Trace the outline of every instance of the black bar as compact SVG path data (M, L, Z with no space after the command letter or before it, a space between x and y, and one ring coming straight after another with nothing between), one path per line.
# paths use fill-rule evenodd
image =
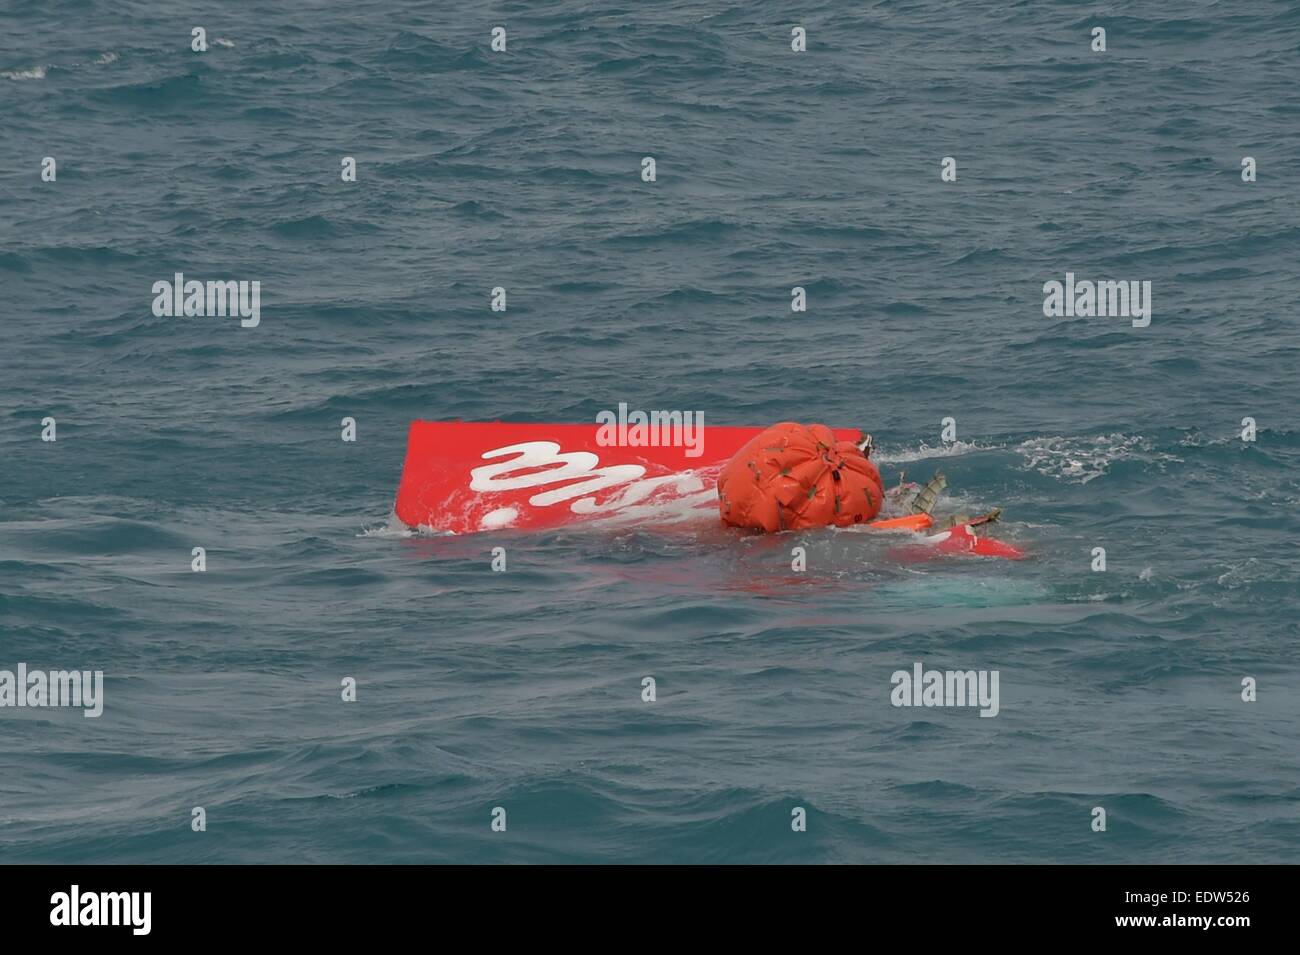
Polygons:
M769 931L849 931L859 938L885 938L901 930L922 945L927 937L938 945L1129 936L1146 940L1209 938L1229 944L1258 929L1275 934L1285 928L1295 869L1282 866L949 866L772 867L589 867L540 867L307 866L0 866L0 919L7 941L32 936L75 939L217 943L231 941L334 942L438 933L449 943L463 931L534 932L536 942L553 933L586 934L596 925L653 935L685 920L700 920L701 929L763 940ZM61 892L69 902L75 884L84 914L98 916L102 893L149 893L148 934L143 934L143 894L136 908L124 908L118 926L54 925ZM110 897L109 915L124 899Z

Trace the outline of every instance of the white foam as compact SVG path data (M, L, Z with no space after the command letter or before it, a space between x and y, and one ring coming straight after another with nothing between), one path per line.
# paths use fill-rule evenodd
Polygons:
M992 450L992 448L978 445L972 442L955 441L936 447L930 447L923 443L916 450L906 450L892 453L882 452L878 449L872 452L871 460L877 463L897 464L934 458L951 457L981 451Z
M400 519L393 510L383 524L377 527L369 528L363 528L358 537L392 538L397 539L414 537L447 536L453 532L440 531L426 525L422 525L418 528L411 528Z
M16 70L0 72L0 76L9 79L19 81L38 79L44 79L47 74L47 66L37 66L23 70Z
M1122 460L1141 460L1155 463L1161 467L1168 462L1182 462L1177 456L1153 451L1151 442L1142 436L1112 433L1087 437L1043 437L1023 441L1015 450L1026 458L1026 467L1044 475L1073 483L1085 484L1106 474L1113 463Z
M508 527L514 523L519 517L518 509L513 507L496 508L482 517L479 524L482 529L498 529Z

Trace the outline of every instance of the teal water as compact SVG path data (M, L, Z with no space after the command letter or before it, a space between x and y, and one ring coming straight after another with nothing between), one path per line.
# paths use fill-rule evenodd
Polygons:
M1296 71L1300 10L1284 2L1130 4L1123 16L1072 3L748 4L244 4L59 2L0 10L0 667L104 670L105 714L0 707L0 862L812 862L1286 862L1300 849L1300 671L1296 649L1300 480ZM1030 550L1029 561L900 563L878 539L830 531L755 540L705 524L451 538L410 537L388 523L410 419L586 421L625 400L633 408L699 409L716 425L813 419L874 432L886 481L948 473L947 510L1006 509L1000 535ZM154 318L150 285L174 274L262 281L262 322ZM931 668L999 670L1001 712L891 707L891 674L918 661ZM1065 275L1153 282L1153 320L1044 318L1042 284ZM789 52L792 23L809 28L809 52ZM210 51L189 51L193 25L207 26ZM791 286L807 288L809 312L790 313ZM490 571L490 547L508 548L508 573ZM1107 53L1088 49L1092 25L1108 28ZM958 182L939 182L940 158L958 159ZM507 54L487 49L496 24L508 28ZM358 158L358 182L339 181L343 155ZM495 285L509 288L507 313L487 308ZM58 158L57 182L40 181L41 157ZM644 155L657 157L658 182L639 180ZM357 419L357 443L338 440L343 416ZM808 549L808 572L789 570L794 545ZM207 548L207 573L190 572L192 547ZM1245 155L1258 159L1258 182L1240 181ZM44 416L58 420L58 441L39 440ZM1107 809L1107 832L1091 831L1092 807ZM956 418L957 444L939 441L946 416ZM807 832L791 831L792 808L807 809Z

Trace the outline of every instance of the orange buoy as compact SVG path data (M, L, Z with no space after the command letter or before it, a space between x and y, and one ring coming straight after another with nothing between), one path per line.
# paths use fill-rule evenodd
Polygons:
M742 447L723 469L718 484L721 519L728 525L772 532L827 526L849 526L870 521L880 512L884 488L878 470L853 441L837 440L827 426L782 422L762 432Z

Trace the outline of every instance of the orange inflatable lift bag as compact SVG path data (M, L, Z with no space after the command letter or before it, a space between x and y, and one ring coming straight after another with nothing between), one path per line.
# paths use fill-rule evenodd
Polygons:
M851 440L837 440L828 427L785 422L774 425L748 441L732 458L721 473L718 483L720 514L724 524L773 532L828 526L849 526L871 521L879 513L883 499L883 485L877 468Z

